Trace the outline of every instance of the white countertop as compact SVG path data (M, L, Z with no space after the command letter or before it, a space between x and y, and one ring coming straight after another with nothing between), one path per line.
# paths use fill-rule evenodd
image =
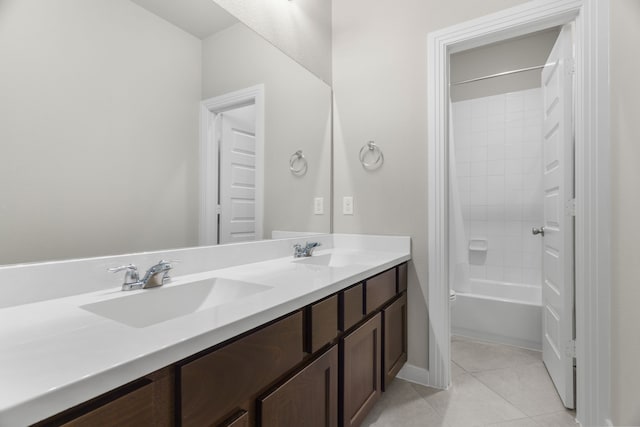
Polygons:
M248 282L267 286L264 291L233 301L145 327L132 327L87 311L79 306L100 301L154 291L153 289L125 292L116 287L0 309L0 425L25 425L41 420L256 327L410 259L409 243L407 237L404 250L392 245L391 250L380 250L384 243L373 250L365 250L354 247L333 247L315 252L314 257L332 254L348 259L352 257L358 262L332 267L295 262L291 256L175 277L173 281L162 288L188 286L190 282L215 277Z

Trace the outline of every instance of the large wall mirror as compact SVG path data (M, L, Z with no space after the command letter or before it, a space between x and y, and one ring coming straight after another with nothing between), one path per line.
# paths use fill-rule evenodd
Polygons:
M1 0L0 9L0 265L157 250L236 241L271 238L272 230L330 232L331 88L215 4L212 0ZM319 197L324 203L322 215L316 211ZM291 156L301 150L307 169L299 158Z

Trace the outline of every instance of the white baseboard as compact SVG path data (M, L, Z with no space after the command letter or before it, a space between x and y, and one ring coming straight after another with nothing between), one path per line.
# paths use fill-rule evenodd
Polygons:
M408 363L405 363L397 375L398 378L417 384L429 387L429 374L428 370Z
M451 333L453 335L465 338L487 342L508 345L540 352L542 349L542 345L540 341L533 341L519 338L512 336L507 336L499 334L494 334L487 331L480 331L472 329L460 328L452 326ZM542 337L542 332L539 333Z

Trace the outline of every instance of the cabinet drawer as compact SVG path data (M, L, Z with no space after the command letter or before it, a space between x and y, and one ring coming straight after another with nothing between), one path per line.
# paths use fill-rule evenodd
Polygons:
M364 316L363 284L361 283L344 291L340 295L341 300L340 317L340 329L344 332L359 322Z
M128 426L135 427L143 425L155 425L153 402L153 384L147 384L91 411L62 425L66 427L92 427L98 425Z
M308 352L312 354L335 339L338 334L338 296L334 295L326 299L312 305L308 309L308 332L309 336L308 340Z
M216 425L240 410L248 411L250 425L255 416L253 403L260 392L302 361L304 355L303 348L303 319L302 312L297 312L268 326L264 327L217 350L185 364L180 367L180 402L182 426Z
M45 427L57 426L78 427L109 426L113 425L122 426L152 425L156 427L167 427L173 425L175 417L174 410L174 368L165 368L87 401L46 419L33 424L33 427Z
M266 427L299 426L312 427L334 427L338 425L338 346L333 347L273 391L258 401L261 421L259 425Z
M383 352L384 356L383 361L383 392L394 378L407 360L407 298L405 292L403 295L383 310Z
M384 272L365 281L365 303L366 313L368 314L379 308L396 295L396 268Z
M398 293L400 293L407 290L407 277L408 263L405 263L398 266Z

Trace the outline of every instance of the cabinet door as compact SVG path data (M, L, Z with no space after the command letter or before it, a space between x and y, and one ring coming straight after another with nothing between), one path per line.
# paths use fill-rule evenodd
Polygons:
M342 342L343 346L343 404L342 418L344 427L359 426L369 411L379 398L381 393L381 314L379 313L373 317L344 338Z
M334 427L338 425L338 346L334 346L272 392L258 401L261 421L260 425L266 427L287 427L291 426L320 427Z
M405 292L402 296L383 310L384 339L383 376L383 392L397 374L407 360L407 298Z
M220 427L249 427L249 416L248 412L244 411L240 411L235 414L227 420L220 425Z
M248 412L248 421L251 426L255 419L255 400L262 391L303 360L303 331L302 312L298 312L235 341L213 352L198 358L180 367L180 400L182 426L202 426L218 425L235 413L241 410Z

